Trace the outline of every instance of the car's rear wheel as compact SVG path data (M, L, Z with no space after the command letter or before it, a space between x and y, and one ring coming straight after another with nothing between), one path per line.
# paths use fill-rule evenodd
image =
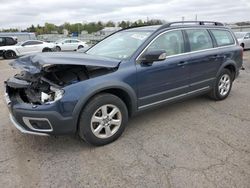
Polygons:
M231 71L227 69L223 69L218 77L216 81L216 83L210 94L210 97L215 100L222 100L228 97L228 96L230 92L232 87L233 77Z
M58 46L56 46L55 50L58 52L62 51L60 50L62 49Z
M17 56L15 52L11 50L9 50L4 53L4 58L7 59L15 59Z
M240 45L243 49L244 50L245 45L243 44L245 43L241 43Z
M126 124L128 120L128 112L126 106L122 100L118 97L114 95L110 94L103 93L95 96L84 108L80 116L78 131L79 135L83 139L88 143L94 145L99 146L111 143L121 136L125 128Z

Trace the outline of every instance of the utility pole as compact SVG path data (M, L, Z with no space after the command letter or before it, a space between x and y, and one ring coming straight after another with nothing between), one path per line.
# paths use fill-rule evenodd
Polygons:
M197 23L198 18L197 13L195 16L195 20Z

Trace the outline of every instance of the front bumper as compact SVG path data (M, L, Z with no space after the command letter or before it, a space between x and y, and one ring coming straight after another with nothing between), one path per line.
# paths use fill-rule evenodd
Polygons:
M12 114L9 114L9 117L12 123L19 131L23 133L28 134L43 136L48 136L50 135L46 133L36 132L26 130L23 126L22 128L22 124L21 126L15 119Z
M8 91L5 94L5 98L10 114L9 116L11 121L16 128L23 133L43 136L54 135L74 134L76 131L76 123L72 116L65 116L60 114L57 110L59 107L56 103L45 105L34 105L26 103L21 103L16 101L14 97L9 97Z

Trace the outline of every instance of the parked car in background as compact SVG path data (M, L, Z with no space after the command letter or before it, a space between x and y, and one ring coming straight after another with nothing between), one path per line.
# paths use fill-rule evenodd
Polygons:
M34 53L43 52L48 52L53 50L55 46L53 43L49 43L37 40L27 40L29 41L22 42L12 46L6 46L0 47L0 55L1 55L6 59L13 59L17 57Z
M21 42L29 40L37 40L35 33L25 32L0 32L0 37L15 37L19 43L20 42Z
M77 39L70 38L68 39L61 39L55 42L56 47L56 51L75 51L79 49L84 48L88 46L86 43L86 42L81 41Z
M21 132L38 135L49 135L72 134L78 133L80 137L88 143L95 145L104 145L110 143L120 137L125 128L129 118L136 113L149 108L194 96L207 94L214 100L225 100L229 95L234 81L237 77L242 64L243 50L239 45L232 31L221 23L211 22L195 21L191 22L176 22L163 25L142 27L126 29L111 35L83 53L58 53L38 54L22 57L14 61L10 65L21 70L21 74L17 74L6 81L6 101L10 110L10 118L13 123Z
M236 37L239 43L242 47L244 49L250 49L250 32L235 32Z
M8 46L17 44L17 38L15 37L3 37L5 36L1 37L0 35L0 46Z

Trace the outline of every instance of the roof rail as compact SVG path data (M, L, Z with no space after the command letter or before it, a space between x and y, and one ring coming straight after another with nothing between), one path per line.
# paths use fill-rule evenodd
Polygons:
M176 22L170 22L163 25L162 25L159 29L167 28L173 25L182 25L187 24L202 25L209 25L220 26L224 26L224 24L220 22L206 21L180 21Z

